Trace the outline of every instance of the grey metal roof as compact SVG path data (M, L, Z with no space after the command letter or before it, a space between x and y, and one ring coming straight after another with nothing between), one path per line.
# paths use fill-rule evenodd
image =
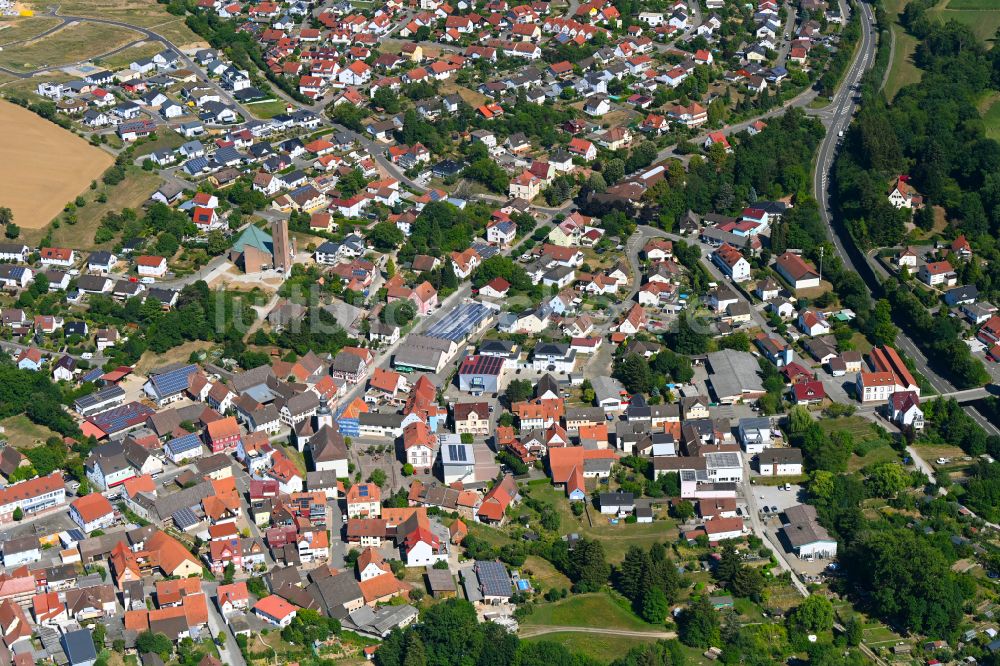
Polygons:
M66 633L62 638L63 647L71 665L81 664L95 661L97 656L91 632L89 629L84 628Z
M707 357L711 370L710 380L717 397L721 398L739 396L746 392L763 392L762 382L758 374L759 367L755 357L750 353L731 350L723 350L708 353Z

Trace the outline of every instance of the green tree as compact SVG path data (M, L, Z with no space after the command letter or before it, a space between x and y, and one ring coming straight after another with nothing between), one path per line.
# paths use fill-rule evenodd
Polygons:
M505 391L505 398L512 404L530 399L533 394L533 386L529 380L521 380L515 379L509 383Z
M692 647L706 648L718 644L720 639L720 627L717 614L706 597L702 596L681 612L678 618L678 632L681 642Z
M663 590L658 587L652 587L643 594L642 609L642 615L643 619L652 624L662 624L665 620L669 611L669 602Z
M894 497L909 486L910 482L909 476L899 464L892 462L883 462L871 466L866 472L865 484L872 496L886 498Z
M626 356L623 361L617 363L613 373L615 378L619 379L630 394L648 393L652 386L652 374L648 362L640 355L633 353Z
M832 628L834 620L833 608L829 599L821 595L813 594L808 597L800 604L792 610L788 617L788 627L790 633L816 633L828 631Z
M603 545L598 541L584 537L578 541L569 557L569 577L574 583L574 589L580 592L590 592L599 590L608 583L611 571L609 565L606 560Z
M149 653L158 655L165 660L169 657L173 649L173 643L166 635L149 631L143 631L136 638L135 646L137 651L141 654Z
M369 481L380 487L384 485L387 479L385 471L380 468L375 468L371 473L369 477Z
M860 619L858 614L855 614L850 617L845 626L845 637L848 645L854 647L859 645L863 639L863 624Z
M382 221L373 226L367 237L372 242L376 249L384 252L393 250L404 243L405 237L401 230L393 223L389 221Z
M686 313L682 313L682 316L678 317L676 327L672 334L672 342L671 346L674 351L680 354L691 355L697 355L707 352L710 336L706 333L695 330L694 325L689 321L689 317Z

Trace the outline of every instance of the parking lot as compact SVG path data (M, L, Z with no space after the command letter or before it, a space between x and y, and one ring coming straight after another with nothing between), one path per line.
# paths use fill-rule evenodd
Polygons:
M805 489L798 485L792 485L790 491L782 490L780 486L767 486L754 484L752 486L757 504L762 510L764 506L770 507L777 507L778 513L782 512L789 507L803 503L805 496Z

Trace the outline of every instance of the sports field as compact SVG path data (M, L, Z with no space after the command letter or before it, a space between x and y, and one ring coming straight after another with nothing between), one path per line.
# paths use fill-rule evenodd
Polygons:
M23 108L0 99L0 133L4 138L4 158L0 163L0 203L12 209L15 222L24 229L39 229L45 226L63 209L64 205L82 192L113 163L112 157L81 138Z

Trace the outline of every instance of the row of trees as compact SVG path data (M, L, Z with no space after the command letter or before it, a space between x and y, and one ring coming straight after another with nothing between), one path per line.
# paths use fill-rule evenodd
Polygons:
M631 602L635 612L648 622L654 624L661 624L666 620L670 607L676 600L680 584L680 577L663 544L656 542L647 551L632 545L626 552L623 562L617 570L614 579L615 587Z

